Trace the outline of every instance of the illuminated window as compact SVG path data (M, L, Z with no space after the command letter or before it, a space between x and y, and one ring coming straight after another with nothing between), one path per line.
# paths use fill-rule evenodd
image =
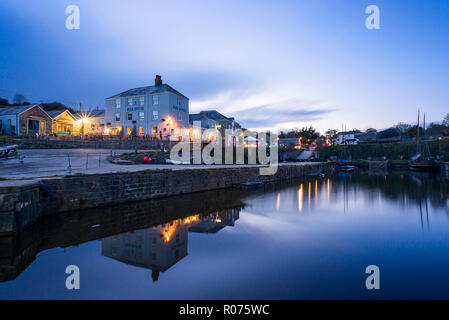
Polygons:
M96 123L96 130L99 131L100 129L100 124L98 123Z
M139 114L139 120L144 120L145 116L144 118L145 114L144 111L140 111Z
M62 131L62 127L61 124L58 124L57 126L57 130L60 131Z
M153 134L157 134L158 130L158 127L157 126L153 126L152 131Z
M139 101L140 99L140 105L143 106L145 101L145 97L141 96L143 97L140 97Z
M155 110L153 112L153 120L158 120L158 112L159 111Z
M120 121L120 113L116 113L115 116L115 121Z
M120 108L121 106L121 100L120 99L116 99L115 101L116 105L116 108Z
M131 127L127 127L127 134L130 135L131 135L132 129Z
M139 134L142 135L144 134L144 128L145 127L141 126L139 128Z
M159 103L158 95L153 95L152 97L153 101L153 105L158 105Z

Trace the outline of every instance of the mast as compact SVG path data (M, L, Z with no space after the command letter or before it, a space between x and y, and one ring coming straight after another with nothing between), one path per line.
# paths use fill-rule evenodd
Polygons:
M420 120L419 122L420 115L420 111L418 108L418 114L417 129L417 135L416 139L417 147L417 153L421 152L420 151L419 144L419 126Z

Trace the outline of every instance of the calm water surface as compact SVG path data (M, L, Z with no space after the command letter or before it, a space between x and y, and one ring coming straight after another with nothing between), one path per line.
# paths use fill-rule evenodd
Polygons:
M257 191L225 190L63 215L42 221L18 238L0 237L0 299L300 299L355 298L449 298L449 186L447 180L418 175L400 174L378 175L356 174L351 176L292 182L286 185L273 185ZM67 265L78 265L81 273L81 289L68 291L65 287ZM365 267L373 264L380 267L380 290L365 289Z

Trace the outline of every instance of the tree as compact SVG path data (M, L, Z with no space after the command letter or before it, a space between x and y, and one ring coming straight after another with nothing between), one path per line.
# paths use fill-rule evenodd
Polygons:
M369 133L377 133L377 130L374 128L369 128L364 132Z
M426 136L435 138L436 137L441 137L448 136L449 134L449 129L447 126L434 123L433 123L429 125L429 126L426 130Z
M399 131L401 139L405 136L407 132L411 127L411 125L403 122L401 122L397 124L396 123L395 128Z
M9 104L9 103L8 99L4 98L0 98L0 106L8 106Z
M333 144L338 131L337 129L329 129L325 132L325 136L330 143Z
M398 129L396 128L390 128L379 132L378 137L380 139L387 139L400 136L400 133Z
M14 104L18 105L22 105L25 101L25 96L22 94L16 94L13 99L14 103Z
M449 113L447 114L446 115L443 120L442 123L444 126L449 127Z

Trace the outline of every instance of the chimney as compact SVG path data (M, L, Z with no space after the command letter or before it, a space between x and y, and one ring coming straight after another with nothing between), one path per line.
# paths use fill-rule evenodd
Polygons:
M159 86L162 85L162 80L160 75L156 75L155 80L155 86Z

